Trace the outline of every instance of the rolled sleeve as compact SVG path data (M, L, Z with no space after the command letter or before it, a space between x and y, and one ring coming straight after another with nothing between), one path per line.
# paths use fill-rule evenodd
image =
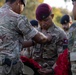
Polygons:
M28 21L28 19L24 16L20 16L22 17L19 17L17 21L18 21L18 27L21 32L22 32L26 39L29 39L34 37L38 32Z

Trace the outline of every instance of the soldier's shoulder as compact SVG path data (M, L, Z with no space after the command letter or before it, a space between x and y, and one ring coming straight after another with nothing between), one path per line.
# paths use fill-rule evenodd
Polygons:
M28 20L26 16L24 15L20 15L22 14L18 15L18 19L16 20Z
M63 29L55 25L55 30L61 33L65 33Z
M76 30L76 22L75 22L70 26L69 31L70 32L71 32L75 30Z
M10 9L9 15L13 16L11 17L16 17L18 19L22 19L26 18L26 16L21 14L18 14L14 12L11 10Z
M16 17L17 19L21 19L26 18L26 16L21 14L18 14L14 12L12 12L12 16Z
M64 30L61 28L57 26L55 26L56 33L58 33L59 37L63 38L67 38L67 36Z
M71 24L70 29L72 27L76 27L76 22L75 22Z

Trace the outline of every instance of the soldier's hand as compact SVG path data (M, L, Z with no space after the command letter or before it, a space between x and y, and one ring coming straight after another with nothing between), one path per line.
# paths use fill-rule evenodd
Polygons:
M48 40L48 42L51 42L52 40L52 35L50 34L45 35L47 36Z
M48 40L48 44L56 43L58 40L58 38L56 34L48 34L50 33L47 34Z
M47 36L48 41L49 43L52 39L52 35L50 33L46 33L48 32L44 29L42 29L42 33Z
M47 31L43 29L42 28L42 33L46 35L47 35Z
M54 73L52 69L42 68L37 71L42 75L46 75L53 74Z

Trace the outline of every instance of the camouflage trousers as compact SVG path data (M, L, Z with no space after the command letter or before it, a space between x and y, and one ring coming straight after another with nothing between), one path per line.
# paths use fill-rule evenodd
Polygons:
M12 67L10 67L6 65L0 66L0 75L19 75L22 71L22 66L23 66L19 60L15 65L12 65Z
M71 67L72 75L76 75L76 52L72 52L70 53L70 57Z
M76 75L76 61L72 62L71 63L71 67L72 75Z
M22 61L18 58L18 60L17 60L14 58L10 60L11 57L7 58L10 59L6 61L5 58L6 60L6 55L4 54L0 54L0 75L18 75L22 72L23 66L23 65ZM9 63L10 62L12 63ZM10 64L10 65L9 66L9 64Z

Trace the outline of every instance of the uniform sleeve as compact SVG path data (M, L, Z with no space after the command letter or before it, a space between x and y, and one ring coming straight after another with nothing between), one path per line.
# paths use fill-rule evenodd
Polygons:
M57 46L58 50L57 51L58 55L63 52L67 47L68 49L68 41L66 33L64 31L60 31L59 38L58 43L57 41Z
M28 19L24 16L20 16L17 21L18 21L18 26L17 26L21 32L22 32L26 39L29 39L34 37L38 32L28 21Z

